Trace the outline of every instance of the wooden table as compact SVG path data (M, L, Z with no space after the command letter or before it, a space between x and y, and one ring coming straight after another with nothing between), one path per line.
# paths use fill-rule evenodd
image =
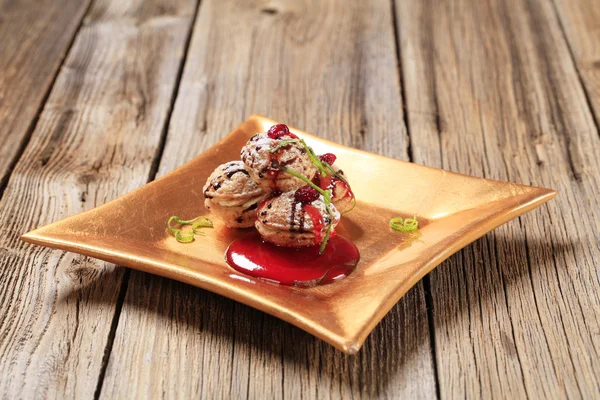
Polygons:
M339 0L335 1L137 0L0 0L0 397L117 398L171 397L240 398L459 398L591 398L600 396L600 0ZM347 145L417 163L484 177L558 189L557 199L485 236L449 259L415 286L376 328L358 355L349 357L281 320L200 289L74 254L25 244L18 237L25 231L105 203L168 172L208 148L253 112L263 114Z

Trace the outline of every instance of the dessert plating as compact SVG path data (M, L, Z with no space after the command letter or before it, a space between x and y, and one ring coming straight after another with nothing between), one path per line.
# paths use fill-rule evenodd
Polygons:
M290 131L285 124L272 125L268 131L254 135L241 150L241 161L232 161L218 167L209 178L204 187L205 206L221 216L228 227L250 227L254 225L264 240L278 246L298 248L312 246L318 247L320 255L324 252L329 239L335 235L334 229L339 222L342 214L354 208L355 199L345 174L335 165L336 155L329 153L319 156L300 138Z

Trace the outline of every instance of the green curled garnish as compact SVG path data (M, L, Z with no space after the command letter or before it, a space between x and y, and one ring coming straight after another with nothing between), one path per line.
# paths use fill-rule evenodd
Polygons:
M352 202L352 206L351 208L347 210L340 214L342 214L343 215L348 213L354 209L356 205L356 199L353 195L352 199L353 203Z
M185 243L189 243L194 241L195 240L195 236L193 232L177 230L175 233L175 237L178 242Z
M190 220L183 220L177 216L171 216L168 221L168 229L174 236L178 242L185 243L192 243L195 239L195 235L204 235L206 234L199 229L201 228L213 228L213 223L208 217L200 216ZM173 226L172 222L174 222L182 227L191 225L191 230L184 231Z
M212 221L208 218L203 216L199 216L194 220L200 220L195 222L192 225L192 232L196 234L199 234L204 235L206 234L199 229L202 228L212 228L214 227Z
M417 230L419 224L416 217L404 219L400 217L396 217L391 219L389 224L390 228L396 231L405 232L409 232Z

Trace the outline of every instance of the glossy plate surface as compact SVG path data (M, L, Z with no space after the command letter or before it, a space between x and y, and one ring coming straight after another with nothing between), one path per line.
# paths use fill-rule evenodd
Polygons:
M333 152L339 157L337 163L348 176L358 202L355 209L343 217L337 231L357 245L362 256L356 271L341 281L308 289L281 286L243 275L228 267L224 260L224 252L233 239L249 231L224 228L217 217L211 216L216 227L189 244L178 243L165 229L168 218L174 214L184 218L211 214L204 208L202 188L208 176L219 164L239 158L240 149L251 136L268 128L276 122L260 116L252 116L212 148L169 174L124 196L90 211L61 220L23 235L22 239L28 242L75 252L177 280L209 290L256 308L296 325L347 353L355 353L375 326L397 301L422 277L452 254L496 227L555 197L556 191L466 176L387 158L342 146L292 128L295 133L305 138L318 154ZM405 234L389 230L388 223L393 216L414 216L420 221L420 234Z

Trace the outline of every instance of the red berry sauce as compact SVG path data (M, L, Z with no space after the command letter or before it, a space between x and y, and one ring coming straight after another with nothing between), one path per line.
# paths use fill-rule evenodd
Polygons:
M344 198L350 197L351 199L354 195L349 185L340 179L336 177L332 176L328 176L322 177L317 175L313 181L314 183L324 190L331 190L332 195L332 199L336 199L336 186L339 185L345 190Z
M263 241L256 231L254 234L237 239L231 243L226 252L226 260L228 265L238 271L247 275L272 281L284 285L309 286L328 284L348 276L354 270L360 259L360 255L356 246L350 241L340 236L331 237L323 254L319 255L319 246L296 248L279 247Z
M313 223L314 228L315 240L315 246L320 246L323 239L323 235L324 223L323 218L320 211L316 207L309 204L303 205L303 209L309 216Z
M316 177L318 180L317 184L321 189L326 190L331 189L332 191L332 195L335 195L334 191L336 180L338 179L331 176L325 176L323 177L318 175L317 173Z

